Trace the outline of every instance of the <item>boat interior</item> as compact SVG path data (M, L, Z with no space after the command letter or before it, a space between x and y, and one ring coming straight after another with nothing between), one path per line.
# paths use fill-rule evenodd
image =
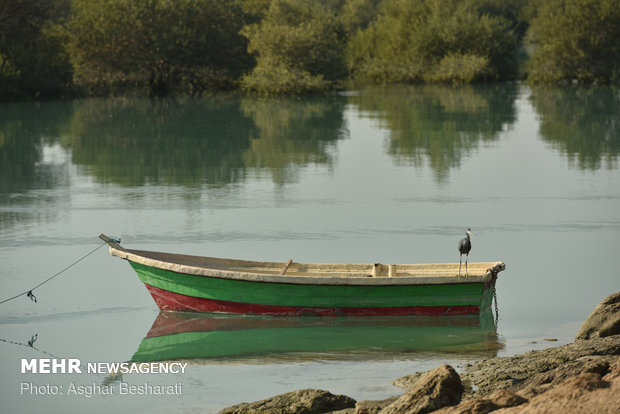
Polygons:
M381 277L442 276L454 276L459 274L459 263L411 264L384 264L380 263L362 264L305 263L290 260L281 262L268 262L207 257L136 250L126 250L127 252L150 259L179 265L236 272L276 275L301 276ZM468 275L482 276L486 274L495 266L502 262L478 262L467 264ZM465 277L465 263L461 267L461 274Z

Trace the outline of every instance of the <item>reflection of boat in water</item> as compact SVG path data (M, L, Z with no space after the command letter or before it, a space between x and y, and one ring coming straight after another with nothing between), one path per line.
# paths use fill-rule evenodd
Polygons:
M478 315L366 318L354 317L322 318L251 317L194 313L160 312L147 335L132 358L133 362L187 359L229 360L236 359L284 360L289 359L379 359L401 357L407 354L432 353L453 353L484 357L493 357L502 346L498 341L492 313L488 312Z

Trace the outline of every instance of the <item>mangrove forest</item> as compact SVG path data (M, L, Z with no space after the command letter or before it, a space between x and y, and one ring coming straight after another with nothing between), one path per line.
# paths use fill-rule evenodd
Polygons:
M236 91L253 94L307 94L343 89L351 85L436 83L458 85L471 83L523 80L533 83L553 84L620 84L620 4L615 0L365 0L0 0L0 101L84 96L198 94L219 91Z

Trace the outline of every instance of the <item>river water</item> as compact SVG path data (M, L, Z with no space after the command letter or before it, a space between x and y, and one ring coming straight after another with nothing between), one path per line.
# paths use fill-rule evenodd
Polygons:
M215 412L227 406L303 388L322 388L358 399L378 399L401 393L390 380L448 362L459 370L476 360L569 343L584 319L602 298L620 289L618 250L620 243L620 94L615 89L533 89L517 84L455 88L433 86L372 88L322 97L265 99L229 96L162 99L119 98L0 104L0 301L25 292L92 251L90 255L34 291L36 303L24 295L0 305L0 393L3 409L10 413L147 412ZM277 261L394 263L457 262L457 244L468 226L473 230L471 261L504 261L507 266L497 283L498 328L494 328L495 313L478 318L316 319L235 318L189 315L161 316L150 296L126 262L110 256L97 237L101 233L121 238L125 247L203 255ZM161 360L187 362L184 373L129 373L120 377L85 370L89 363ZM22 374L21 359L79 358L83 373ZM190 327L158 337L158 328L181 325ZM152 395L153 386L173 387L170 395ZM134 387L135 393L121 393L121 384Z

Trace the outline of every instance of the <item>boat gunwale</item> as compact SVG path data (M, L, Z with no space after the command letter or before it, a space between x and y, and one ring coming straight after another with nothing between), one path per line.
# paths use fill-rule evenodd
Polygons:
M429 285L479 283L488 283L501 271L505 269L505 265L502 261L470 263L475 267L484 268L484 274L466 275L437 275L421 276L417 275L407 276L400 275L392 277L385 275L376 276L368 275L361 276L357 275L351 276L334 273L334 276L316 274L296 275L285 275L254 272L246 272L239 270L230 270L191 265L156 259L145 256L149 254L180 257L208 260L228 260L239 263L254 264L285 265L284 263L274 262L257 262L234 259L223 259L184 255L177 255L168 253L125 249L115 242L109 241L110 254L120 258L147 266L161 269L184 275L225 279L242 281L284 284L319 285L356 285L371 286L410 285ZM453 266L454 264L447 263L443 264L437 263L422 265L396 265L400 266ZM328 266L332 264L306 263L294 262L299 266ZM337 264L341 266L367 266L371 268L373 264L361 264L355 265Z

